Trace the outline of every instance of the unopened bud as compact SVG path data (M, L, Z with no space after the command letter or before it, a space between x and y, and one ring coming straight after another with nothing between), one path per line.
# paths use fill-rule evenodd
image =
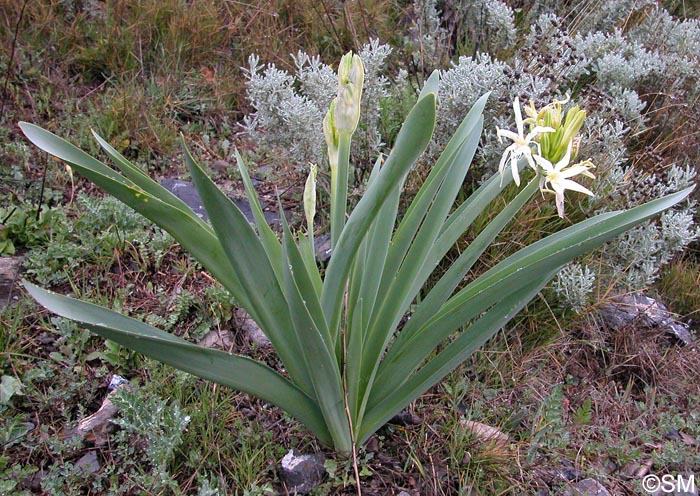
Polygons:
M360 57L350 52L342 57L338 71L339 86L336 100L335 117L335 126L338 133L347 133L352 134L355 130L359 122L360 110L360 106L364 77L364 69Z
M339 138L335 123L335 113L336 101L334 100L330 103L330 107L323 121L323 130L328 150L328 155L330 168L332 171L336 170L338 163L338 154Z
M315 164L311 164L310 172L307 178L303 195L303 204L308 228L309 232L313 232L313 222L316 211L316 185L317 167Z

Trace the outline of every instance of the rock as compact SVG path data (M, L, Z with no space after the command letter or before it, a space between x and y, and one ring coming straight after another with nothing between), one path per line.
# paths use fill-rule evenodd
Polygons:
M110 378L110 382L108 386L108 391L113 391L124 385L129 385L128 380L117 374L115 374Z
M316 257L317 261L323 263L327 262L330 259L332 250L331 249L331 239L330 232L321 236L314 238L314 242Z
M205 334L201 340L199 340L197 344L204 347L217 349L227 351L231 351L235 342L235 336L231 331L225 330L211 330Z
M80 458L75 464L75 467L79 468L89 473L95 473L99 471L101 467L95 450L91 450Z
M22 266L23 257L19 256L2 256L0 259L0 309L5 307L11 302L20 270Z
M192 182L173 179L165 179L160 182L162 186L179 198L191 208L197 216L204 220L208 220L208 216L197 190ZM243 199L231 199L246 217L250 223L254 223L254 219L251 208L247 200ZM263 209L266 220L270 225L279 224L280 219L277 212L271 212Z
M405 491L401 491L397 496L412 496L411 494Z
M254 223L254 218L249 202L245 199L233 199L233 201L236 205L246 217L251 224ZM261 205L262 210L263 208L263 213L267 222L271 226L277 226L281 225L280 220L279 214L276 212L272 212L266 209L265 205Z
M97 446L105 445L109 440L109 435L114 426L112 420L118 411L118 407L113 404L110 398L119 388L130 387L129 382L121 384L111 391L103 401L99 409L91 415L80 420L75 428L65 434L66 437L77 436L93 443Z
M194 211L196 215L204 220L208 219L207 213L202 204L201 199L197 191L192 182L173 179L162 179L161 185L180 199L190 207Z
M579 481L583 479L583 475L569 460L565 459L561 459L561 468L556 471L556 474L559 478L569 482L574 482Z
M687 325L673 319L667 307L657 300L640 294L625 294L615 296L600 307L600 315L607 324L616 329L620 329L632 323L637 323L652 327L658 327L668 332L687 345L694 341Z
M47 473L44 469L40 469L31 476L24 479L23 482L24 487L31 490L35 492L41 492L42 482L45 477L46 477Z
M226 161L222 160L217 160L211 165L211 169L218 172L219 173L223 173L228 170L232 169L233 167L231 164Z
M624 478L631 479L640 479L644 477L650 470L653 465L653 461L652 457L642 461L631 461L624 465L620 470L619 475Z
M283 458L280 465L280 478L284 483L289 494L307 494L322 482L326 472L324 467L325 455L321 453L310 455L297 454L292 448Z
M260 347L268 347L272 345L269 339L260 328L257 324L248 314L245 310L239 308L235 310L236 326L244 332L248 338L250 342Z
M388 423L396 425L404 426L417 425L421 423L422 419L415 414L408 412L404 411L394 416L390 419Z
M565 488L561 496L611 496L610 492L595 479L588 478L575 483Z
M460 424L469 430L473 432L476 437L482 441L486 442L488 441L500 446L506 446L509 442L509 436L497 429L488 425L481 423L464 419L460 419Z

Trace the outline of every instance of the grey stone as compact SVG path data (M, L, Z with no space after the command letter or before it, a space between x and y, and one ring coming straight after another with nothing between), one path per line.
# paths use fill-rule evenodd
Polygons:
M615 296L600 307L600 315L607 324L616 329L622 328L633 323L654 327L658 327L673 335L687 345L694 341L688 326L674 319L664 304L657 300L640 294L626 294Z
M97 473L100 469L100 464L97 455L97 451L91 450L80 458L76 463L75 466L87 472L92 473Z
M162 186L175 195L192 209L196 215L204 220L208 219L207 214L202 204L201 199L192 182L173 179L163 179L161 182Z
M322 482L326 472L324 467L325 455L321 453L310 455L297 454L292 448L285 456L282 460L280 466L280 478L284 483L289 494L307 494Z
M14 294L16 294L15 288L22 265L23 257L19 256L2 256L0 259L0 308L3 308L9 304Z
M235 342L235 337L232 331L216 329L217 330L212 330L205 334L202 339L198 341L198 345L209 348L213 348L230 352Z
M241 308L235 310L236 326L244 332L248 338L250 342L260 347L268 347L272 345L272 343L258 325L247 312Z
M588 478L575 483L565 488L561 496L611 496L610 492L596 480L591 478Z
M197 216L204 220L208 220L208 216L197 191L193 183L189 181L178 180L174 179L165 179L160 182L162 186L179 198L193 210ZM232 199L233 203L237 206L246 217L250 223L254 223L254 217L250 206L247 200L243 199ZM264 216L269 225L279 225L280 219L278 212L271 212L263 209Z
M411 412L403 411L393 416L388 422L390 424L404 426L419 425L422 421L419 416Z
M331 237L329 232L323 235L314 238L314 242L316 257L319 262L325 263L330 259L332 250L331 249Z
M117 389L118 388L123 385L129 385L128 380L117 374L114 374L111 378L108 387L108 391L112 391Z

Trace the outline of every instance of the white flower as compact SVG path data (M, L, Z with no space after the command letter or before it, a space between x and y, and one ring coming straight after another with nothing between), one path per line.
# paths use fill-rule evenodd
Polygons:
M588 170L593 167L589 160L572 166L568 166L570 160L572 148L570 141L565 155L555 166L548 160L538 155L534 155L534 159L543 170L543 174L540 180L540 189L543 193L546 192L554 193L558 215L563 218L564 216L564 194L567 189L580 192L591 196L595 196L592 192L583 186L568 178L570 178L580 174L592 178L596 177ZM551 185L551 189L547 188L547 184Z
M509 146L505 150L499 164L499 172L503 178L506 161L510 158L513 177L516 185L520 186L520 180L517 163L520 157L525 157L531 167L536 170L536 166L533 160L533 155L531 145L533 144L539 148L539 143L534 140L539 134L547 132L556 132L552 127L536 126L526 135L524 135L524 124L520 107L519 99L517 96L513 103L517 129L517 134L511 131L502 129L497 129L497 135L501 143L503 137L510 139L514 142Z

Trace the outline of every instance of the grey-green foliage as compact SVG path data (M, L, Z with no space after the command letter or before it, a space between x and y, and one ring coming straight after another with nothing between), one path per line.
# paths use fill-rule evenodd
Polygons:
M66 281L72 269L83 266L90 261L100 267L105 263L111 263L116 249L120 251L128 247L134 250L142 260L152 260L156 266L160 264L167 250L175 241L162 229L154 227L132 209L110 197L103 198L82 193L77 196L74 207L77 213L76 219L72 224L65 221L54 226L53 230L47 230L48 241L46 245L30 250L27 255L24 269L36 279L46 283L59 284ZM56 211L54 217L59 214L65 218L65 212Z
M327 168L326 148L322 127L322 122L331 101L337 94L338 82L334 70L317 56L312 56L300 51L293 58L295 66L294 74L278 68L274 64L260 65L257 55L249 56L249 67L245 70L247 79L246 88L247 99L255 110L243 118L243 132L263 148L279 151L284 150L282 159L291 161L304 170L310 162ZM372 163L383 145L379 124L382 100L389 95L390 82L386 76L386 62L393 49L377 40L372 40L359 52L365 68L365 83L362 98L363 112L352 150L352 159L356 166L363 167ZM393 85L393 90L400 95L401 85Z
M653 283L658 277L662 268L677 254L682 251L693 241L700 237L700 232L694 217L697 211L696 202L690 201L667 212L656 222L644 224L625 233L616 243L605 246L601 253L604 261L601 266L609 281L613 280L625 288L635 290L642 289ZM593 203L598 206L600 211L606 211L638 204L645 198L655 195L678 190L695 182L697 171L689 166L682 167L674 165L664 175L652 174L641 174L629 167L613 170L618 180L617 186L609 194L596 199Z
M144 398L140 392L123 388L112 395L112 403L119 408L119 416L112 421L122 428L115 441L124 445L132 445L134 450L142 450L151 467L142 471L143 479L149 481L151 490L164 490L168 488L172 489L178 486L169 472L168 467L173 458L175 450L181 441L183 432L190 420L189 416L185 415L177 404L168 405L165 400L149 398Z
M467 107L487 88L492 91L491 104L485 111L485 135L478 155L484 175L494 170L504 147L495 138L495 127L508 127L509 102L518 95L523 103L532 99L537 108L577 88L576 99L567 105L578 104L589 112L582 133L580 156L591 159L596 166L597 180L591 185L597 196L580 204L583 212L608 211L638 205L655 196L680 189L694 180L693 158L680 156L676 164L663 173L642 173L628 163L629 148L641 134L649 129L650 121L664 105L675 106L694 101L700 93L700 23L697 19L677 20L662 8L649 2L634 3L623 0L611 2L583 2L576 11L570 11L563 4L542 2L525 14L531 25L521 41L523 47L508 59L499 59L485 52L463 57L441 72L438 126L428 154L437 155ZM557 292L563 305L580 310L588 303L591 287L586 282L596 278L601 288L617 283L628 289L641 289L656 280L661 268L698 236L695 205L686 203L653 222L631 231L602 251L603 263L588 264L589 274L571 269L563 272L557 280ZM690 134L691 130L673 126L667 132ZM443 26L446 20L431 21Z
M447 55L449 32L441 24L441 13L438 9L436 0L415 0L412 5L413 15L413 20L404 41L405 46L411 57L411 62L421 71L427 74L430 70L440 67L443 59Z
M585 309L589 298L593 291L596 278L594 273L589 266L574 262L567 265L560 271L553 283L553 289L560 301L578 313Z

